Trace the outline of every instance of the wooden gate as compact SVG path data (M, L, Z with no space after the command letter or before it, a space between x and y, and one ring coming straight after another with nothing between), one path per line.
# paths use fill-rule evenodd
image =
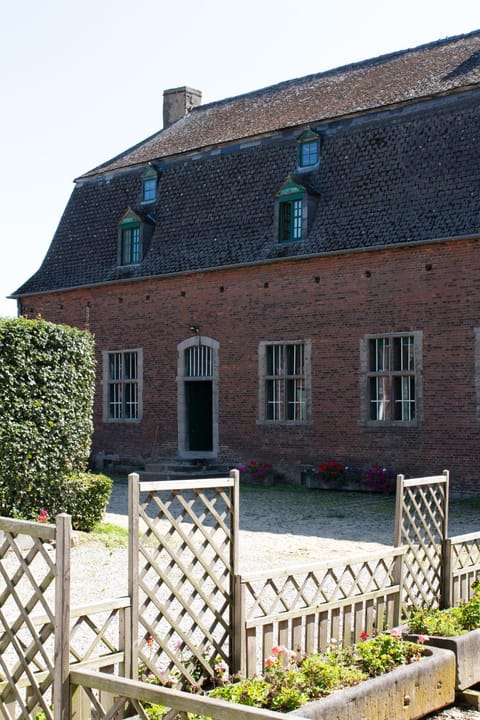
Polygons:
M162 672L162 680L168 683L169 677L181 678L183 685L199 685L224 667L234 672L238 651L235 647L234 616L235 598L235 575L238 571L239 471L233 470L228 478L148 482L140 482L137 474L129 475L129 593L132 600L132 671L140 665L140 675Z
M444 585L443 551L448 529L448 503L449 473L446 469L441 476L407 479L402 474L397 477L396 513L394 546L408 546L404 556L402 585L403 591L402 610L406 612L423 607L438 607L442 602L442 592Z

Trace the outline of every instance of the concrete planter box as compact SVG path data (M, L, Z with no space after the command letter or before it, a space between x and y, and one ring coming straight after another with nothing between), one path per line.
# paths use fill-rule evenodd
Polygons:
M427 650L428 654L418 661L398 668L386 674L363 682L358 685L337 691L326 697L307 704L290 713L290 715L317 720L401 720L415 720L453 703L455 698L455 657L452 652L432 647Z
M431 636L424 644L433 647L447 649L454 653L456 661L456 690L459 691L469 688L480 682L480 665L479 661L480 653L480 629L476 629L461 635L453 637L435 636ZM418 635L407 635L405 639L410 639L416 641Z

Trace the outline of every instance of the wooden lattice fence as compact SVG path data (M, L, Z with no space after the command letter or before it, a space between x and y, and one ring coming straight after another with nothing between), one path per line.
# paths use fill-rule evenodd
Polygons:
M38 709L42 709L48 720L54 718L51 710L53 681L55 672L54 660L61 638L55 635L56 598L55 592L58 587L59 564L63 572L63 564L58 562L56 542L62 547L62 535L68 532L68 522L61 523L66 518L60 518L56 527L31 522L2 518L0 522L0 568L1 580L0 603L0 670L2 677L0 683L0 715L7 720L19 717L29 717ZM34 617L36 613L41 616L38 621Z
M402 583L402 609L406 615L412 608L433 607L442 605L442 592L445 585L443 555L448 526L448 508L449 474L445 469L442 475L421 478L407 479L402 475L397 476L397 489L394 545L407 547L404 559Z
M131 475L129 489L130 542L129 557L129 590L132 601L132 666L135 672L139 662L148 672L179 675L186 684L196 686L201 678L214 675L214 665L223 660L230 669L235 665L235 634L233 628L233 609L235 605L235 576L238 564L238 500L239 486L238 471L232 471L230 477L210 480L190 480L151 482L140 482L137 475Z
M70 608L70 517L59 515L54 526L0 518L0 716L6 720L34 717L40 709L48 720L93 717L110 719L129 705L143 718L142 703L162 699L177 711L187 710L227 720L239 717L238 711L176 691L135 683L139 663L156 674L182 676L186 685L199 683L200 678L213 674L216 661L223 660L231 672L240 670L249 675L259 671L275 643L308 652L322 650L331 643L349 646L362 635L398 624L402 607L421 604L455 604L469 597L473 580L480 577L480 532L446 539L448 508L448 475L408 480L399 478L395 540L404 544L365 556L310 566L243 575L238 574L238 473L234 470L229 478L140 484L137 475L130 476L129 595L76 609ZM260 717L262 711L250 710L248 717Z
M480 533L477 532L453 537L446 540L444 558L444 582L443 605L447 607L455 606L461 601L470 600L473 582L480 579Z
M261 672L266 658L270 655L274 645L282 645L300 652L320 652L335 644L347 647L358 641L363 632L372 633L399 623L401 566L404 548L393 548L363 556L302 567L244 575L237 578L242 616L236 624L242 638L242 652L241 673L250 676Z

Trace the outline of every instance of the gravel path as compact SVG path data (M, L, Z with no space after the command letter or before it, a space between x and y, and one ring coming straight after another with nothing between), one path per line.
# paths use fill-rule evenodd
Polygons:
M340 493L280 487L242 487L240 503L240 572L292 566L362 554L379 549L392 544L394 524L394 499L390 497L352 493ZM87 542L83 540L72 552L72 605L127 594L127 549L108 550L100 543ZM449 535L454 535L477 531L480 525L480 499L451 500L449 512ZM107 521L127 528L127 481L116 481L105 519ZM429 720L480 720L480 712L456 706L430 716Z

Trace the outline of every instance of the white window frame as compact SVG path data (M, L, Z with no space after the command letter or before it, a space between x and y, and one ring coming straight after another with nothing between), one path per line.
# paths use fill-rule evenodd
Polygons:
M259 423L275 425L297 425L308 424L311 420L311 341L303 339L284 341L261 341L258 348L259 366ZM297 373L294 371L289 374L286 360L288 349L296 346L303 346L303 370ZM268 354L274 347L278 353L279 361L273 371L273 375L269 370ZM294 400L289 400L289 390L294 387ZM303 399L299 402L297 398L300 393L303 393ZM297 413L297 405L301 405L302 411ZM294 412L289 412L289 408L294 407ZM276 393L277 399L272 400ZM274 410L269 413L269 408Z
M141 421L143 414L143 351L140 347L131 349L109 350L102 351L103 373L103 421L109 423L137 423ZM126 356L130 354L136 354L136 377L125 377L124 369ZM117 355L120 362L120 370L119 377L111 377L111 357ZM118 399L116 403L119 413L112 413L112 390L118 393ZM127 386L135 386L135 399L133 403L128 400ZM136 408L136 412L133 418L127 408L133 404Z

